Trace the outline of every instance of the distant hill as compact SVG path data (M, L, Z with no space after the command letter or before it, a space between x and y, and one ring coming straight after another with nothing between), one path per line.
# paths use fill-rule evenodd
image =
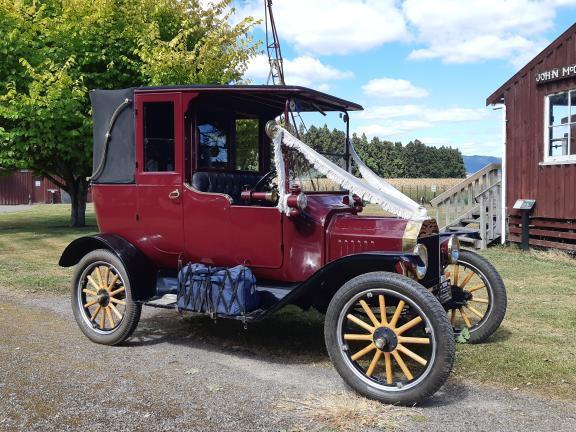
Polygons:
M497 157L476 155L468 156L463 155L463 159L464 163L467 174L472 174L477 171L481 169L487 165L493 163L501 163L501 158Z

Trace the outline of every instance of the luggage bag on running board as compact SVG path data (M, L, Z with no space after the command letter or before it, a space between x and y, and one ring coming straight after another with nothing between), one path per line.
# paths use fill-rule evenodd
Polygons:
M195 264L189 263L179 271L179 286L177 298L178 309L197 312L212 313L230 316L241 316L259 308L259 297L256 289L256 280L251 270L241 265L231 268L211 267L201 264Z

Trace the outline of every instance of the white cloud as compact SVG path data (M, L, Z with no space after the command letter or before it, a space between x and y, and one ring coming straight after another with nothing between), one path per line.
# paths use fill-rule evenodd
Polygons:
M365 133L368 137L372 137L376 136L382 138L390 136L401 135L405 133L417 130L429 128L433 126L432 124L425 121L413 120L402 120L404 121L387 122L379 124L374 124L357 127L356 133L360 134Z
M409 36L402 12L393 0L286 0L274 2L273 11L281 42L292 44L299 52L327 55L366 51L388 42L406 40ZM239 16L251 15L263 20L264 16L262 0L247 0L238 9Z
M444 122L451 123L481 120L487 118L491 112L486 108L463 108L459 107L443 108L431 108L421 105L388 105L386 106L380 106L370 107L358 114L358 118L373 121L387 121L398 118L406 117L415 118L430 123L435 123Z
M429 94L427 90L423 88L417 87L407 80L402 79L384 78L378 78L370 81L361 88L366 95L384 98L422 98L428 96Z
M484 155L489 156L502 157L502 143L496 139L492 141L471 141L462 143L457 145L463 155Z
M408 58L413 60L440 59L448 63L468 63L490 60L506 60L517 66L522 65L548 44L543 34L552 28L560 8L576 7L576 0L354 0L285 0L274 2L274 14L281 42L292 46L302 54L319 55L344 54L367 51L387 43L402 41L416 41L422 45L410 53ZM264 21L264 8L261 0L235 0L237 12L231 19L238 20L248 15ZM204 5L212 0L201 0Z
M268 59L265 55L258 55L249 62L248 67L245 73L245 77L258 83L263 80L266 81L270 70Z
M319 59L308 56L302 56L291 60L286 58L284 61L284 71L287 85L299 85L316 88L322 91L325 91L330 88L326 81L333 81L354 78L354 73L340 70L329 65L323 64ZM268 59L266 55L259 55L251 61L244 76L256 83L266 83L270 70Z
M441 124L445 125L483 120L489 117L490 111L485 108L474 109L457 107L443 108L430 108L419 105L395 105L391 106L376 106L354 115L357 120L369 122L367 125L358 126L356 133L364 133L370 137L377 136L381 138L402 135L418 131L437 129ZM421 139L421 141L434 145L455 145L449 142L428 137L429 141Z
M442 58L446 63L471 63L480 60L490 60L507 59L517 67L522 66L546 46L547 42L542 40L536 41L532 41L524 37L519 36L501 37L493 35L480 35L466 40L459 41L452 45L443 44L439 44L426 49L418 49L414 50L409 54L408 59L414 60L438 58Z
M496 59L509 61L518 67L522 65L548 44L542 34L553 26L557 7L576 4L575 0L491 0L473 1L451 0L406 0L403 4L403 9L406 19L416 35L416 40L426 46L412 51L408 58L413 60L430 59L441 59L447 63L468 63Z
M549 3L556 6L576 6L576 0L549 0L548 3Z
M423 109L421 106L413 105L392 105L388 106L381 106L371 107L357 114L357 118L368 120L383 120L401 117L420 115Z
M472 109L468 108L457 108L437 109L426 110L423 114L423 116L432 122L464 122L480 120L487 118L489 115L489 111L485 108Z

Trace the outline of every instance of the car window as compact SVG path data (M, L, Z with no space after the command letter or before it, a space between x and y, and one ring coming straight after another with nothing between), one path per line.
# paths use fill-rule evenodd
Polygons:
M229 139L230 131L230 122L226 119L213 118L209 120L204 120L200 119L197 127L198 137L198 166L201 168L228 168L230 157Z
M259 172L259 120L254 118L249 118L247 119L237 119L235 123L236 129L236 169L242 171L250 171Z
M174 171L175 162L174 139L175 135L174 128L174 106L172 102L145 102L143 106L144 114L144 172L159 172Z

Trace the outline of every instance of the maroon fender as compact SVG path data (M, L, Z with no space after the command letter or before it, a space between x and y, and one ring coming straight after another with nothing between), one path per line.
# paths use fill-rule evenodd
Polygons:
M154 296L156 291L156 269L154 265L139 249L123 238L117 235L109 234L98 234L93 236L88 236L79 238L70 243L63 252L59 261L59 265L63 267L70 267L76 265L84 256L93 251L99 249L105 249L114 253L124 265L129 278L135 300L140 301L144 301L148 300Z
M417 255L410 253L367 252L346 256L333 261L324 266L303 282L297 286L277 304L258 319L262 319L288 304L296 304L305 309L314 306L317 310L324 312L333 296L344 282L358 275L378 271L384 271L398 273L404 268L423 264Z

